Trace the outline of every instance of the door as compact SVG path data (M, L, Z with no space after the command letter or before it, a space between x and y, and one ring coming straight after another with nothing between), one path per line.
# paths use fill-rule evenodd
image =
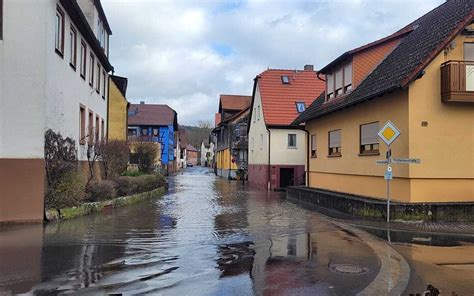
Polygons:
M292 168L280 168L280 188L285 188L288 186L293 186L294 184L294 169Z

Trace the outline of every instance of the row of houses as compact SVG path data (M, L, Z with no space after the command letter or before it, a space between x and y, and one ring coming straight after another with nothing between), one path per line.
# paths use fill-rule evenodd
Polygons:
M388 152L392 157L420 159L421 163L393 165L392 198L402 202L474 202L474 47L473 0L446 2L393 34L346 52L316 72L310 64L299 70L269 69L254 77L252 96L221 95L213 133L216 149L216 170L218 175L234 179L240 170L252 186L274 190L296 185L302 185L331 192L382 199L386 197L385 166L377 164L376 160L385 160ZM402 133L389 149L376 134L389 120L397 126ZM239 150L238 143L244 143L243 150ZM246 128L243 134L239 128Z
M180 146L177 113L167 105L129 104L126 97L128 79L114 74L115 70L109 61L111 29L100 0L55 0L33 1L0 0L0 111L0 222L17 221L41 221L43 217L45 187L45 132L50 129L75 141L79 161L84 170L88 170L87 153L90 146L99 141L111 140L132 141L143 140L156 142L160 152L156 165L166 172L173 172L186 165L180 156L185 154L186 147Z

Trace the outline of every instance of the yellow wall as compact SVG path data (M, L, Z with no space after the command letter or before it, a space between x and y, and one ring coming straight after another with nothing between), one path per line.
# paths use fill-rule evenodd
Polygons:
M128 103L126 99L119 90L115 84L112 79L109 79L109 104L108 127L108 139L115 139L125 141L127 136L127 105Z
M392 156L397 157L406 157L408 153L408 99L406 91L398 91L369 102L322 117L307 123L307 129L310 135L316 134L317 140L317 158L310 158L310 186L320 188L372 197L385 198L386 186L383 176L386 169L385 165L376 164L376 160L385 158L386 146L380 142L380 155L359 156L360 134L360 125L372 122L378 121L380 129L390 119L402 132L396 142L392 144ZM409 180L396 180L408 177L408 165L393 166L395 181L404 188L393 190L391 195L394 200L409 201ZM341 157L328 157L328 131L341 129Z
M412 200L417 201L432 199L446 201L469 200L474 202L474 103L442 103L440 93L440 65L444 62L450 60L464 60L463 43L468 41L474 43L474 39L459 35L454 40L455 47L446 53L441 52L425 70L424 76L409 85L409 109L410 137L409 146L411 157L416 157L422 160L422 165L412 165L410 169L410 177L420 179L412 183ZM424 127L420 126L422 121L428 121L428 126Z
M238 169L236 163L232 163L231 161L232 161L229 149L223 149L225 150L217 151L216 156L216 161L217 169L229 169L236 170Z
M473 38L458 36L455 40L456 47L447 53L442 52L426 67L424 76L410 84L407 90L400 90L373 100L317 119L307 123L307 130L312 134L317 134L317 158L310 158L309 186L373 197L386 198L386 183L382 177L387 166L375 164L375 160L385 158L386 146L380 140L380 156L359 156L359 125L379 120L379 127L383 126L387 120L391 120L401 131L401 135L392 146L392 157L421 158L421 164L392 164L394 178L391 188L391 197L396 200L414 202L439 202L474 201L474 103L442 103L440 93L440 65L446 60L463 60L463 41L474 42ZM341 139L342 157L336 158L328 158L328 130L342 129ZM426 128L421 125L422 121L428 121Z

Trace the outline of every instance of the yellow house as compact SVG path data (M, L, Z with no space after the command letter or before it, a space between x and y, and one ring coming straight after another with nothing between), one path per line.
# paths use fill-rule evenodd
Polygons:
M382 199L386 198L387 183L383 176L388 166L375 163L386 158L387 146L377 137L377 132L390 120L402 133L391 146L392 158L417 158L422 162L418 164L391 164L393 171L393 179L391 183L391 198L397 201L410 203L417 202L437 203L444 202L474 202L474 33L472 1L448 1L392 35L347 52L319 71L325 75L326 89L310 107L295 120L294 124L305 123L309 141L307 183L309 187L328 191Z
M108 113L108 122L107 129L108 127L107 135L109 140L115 139L116 140L127 141L128 112L129 102L127 101L126 96L127 85L128 81L127 78L113 75L110 75L109 82L109 90Z

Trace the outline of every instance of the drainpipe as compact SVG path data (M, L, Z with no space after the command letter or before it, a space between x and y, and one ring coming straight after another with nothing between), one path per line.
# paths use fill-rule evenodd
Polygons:
M309 186L309 164L310 160L309 156L310 150L310 138L309 131L305 129L303 130L306 134L306 140L307 144L306 156L306 165L305 180L305 184L308 188Z
M267 181L267 190L270 191L271 189L271 164L270 159L271 145L271 132L269 128L267 126L266 128L268 132L269 137L268 138L268 158Z

